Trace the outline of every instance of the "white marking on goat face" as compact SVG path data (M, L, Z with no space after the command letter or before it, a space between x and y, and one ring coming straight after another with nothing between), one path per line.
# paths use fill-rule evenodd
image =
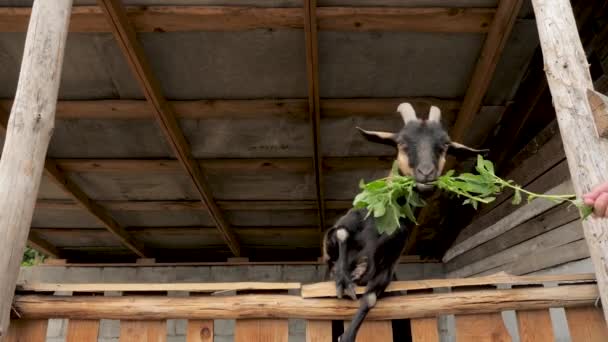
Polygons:
M347 230L343 228L341 228L337 230L336 235L338 239L339 240L343 242L347 239L349 235Z
M375 293L370 293L366 295L366 300L369 307L372 308L376 305L377 299L377 297Z

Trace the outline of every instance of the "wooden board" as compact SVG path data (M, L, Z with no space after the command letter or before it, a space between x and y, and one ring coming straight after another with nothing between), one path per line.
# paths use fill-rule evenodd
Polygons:
M593 307L579 307L575 308L566 308L566 315L571 338L573 342L603 342L608 341L608 329L601 309Z
M552 323L549 310L528 310L524 311L519 311L516 313L517 317L520 340L522 342L554 342L554 336Z
M234 337L235 342L288 342L288 321L283 319L247 319L245 320L237 320L235 328Z
M20 290L30 291L51 292L59 291L80 292L104 292L109 291L132 292L147 292L156 291L160 292L169 291L200 292L210 292L234 290L282 290L299 289L302 284L295 282L286 283L270 282L230 282L228 283L74 283L70 284L50 283L27 283L19 285Z
M307 320L306 325L306 342L332 342L332 321L316 320Z
M186 342L213 342L214 338L214 320L188 320Z
M19 320L11 320L7 335L2 342L45 342L47 333L48 319L25 320L21 319Z
M98 337L100 322L99 320L83 320L73 319L68 321L67 336L66 342L98 342Z
M439 342L438 323L436 318L422 318L420 319L414 319L410 321L411 326L412 342Z
M148 321L136 321L122 320L120 323L120 342L165 342L167 338L167 332L166 321L162 320Z
M489 313L485 314L456 315L456 342L468 342L473 341L478 342L493 341L491 342L506 341L512 341L511 337L504 324L502 317L500 313Z
M356 342L376 342L380 341L387 342L392 342L393 340L392 324L391 321L383 320L385 321L373 321L365 320L361 326L358 333L356 338ZM350 322L345 321L344 328L347 328Z

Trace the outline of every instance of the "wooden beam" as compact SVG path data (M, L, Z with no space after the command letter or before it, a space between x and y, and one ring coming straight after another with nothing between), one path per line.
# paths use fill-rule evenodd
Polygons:
M461 141L471 125L473 125L475 116L478 112L481 106L484 97L489 87L502 52L510 35L524 0L500 0L496 13L490 27L466 93L455 124L450 133L451 138L455 141Z
M305 14L301 8L275 8L232 6L128 6L125 11L136 32L224 31L239 31L259 29L302 29ZM318 10L319 28L323 30L342 31L395 31L477 33L487 32L495 12L493 8L418 8L362 7L323 7ZM112 28L105 19L102 10L95 6L77 6L72 12L71 32L111 32ZM31 12L30 8L2 7L0 11L0 32L24 32Z
M238 282L222 283L217 283L89 283L85 284L79 283L27 283L18 285L18 291L51 292L61 291L66 292L80 292L95 293L108 291L131 292L159 292L174 291L197 292L210 293L214 292L256 290L300 290L301 284L297 282Z
M198 163L195 162L190 150L189 145L179 125L173 109L163 96L158 80L154 77L142 47L137 39L136 34L126 15L126 11L118 0L98 0L98 4L104 10L113 33L139 83L148 101L154 109L154 113L158 124L177 158L194 184L202 200L209 210L210 215L228 246L234 255L240 256L241 252L238 240L213 198L211 190L206 182L205 177Z
M211 296L184 297L146 296L99 297L23 295L15 297L14 307L23 318L52 318L105 319L124 320L207 319L293 318L308 319L342 320L352 318L359 306L357 301L330 299L304 299L299 296L281 295ZM384 320L432 317L439 315L496 312L504 310L541 309L552 307L571 307L593 305L598 293L597 285L570 285L548 288L526 288L518 289L471 291L450 293L409 295L381 299L366 318L370 320Z
M587 90L593 88L589 67L578 32L570 1L566 0L532 0L543 53L546 74L555 109L575 191L579 197L596 185L605 181L608 173L608 165L606 157L608 153L608 141L597 137L592 110L587 97ZM608 259L608 221L593 218L583 222L583 230L594 266L603 304L604 318L608 321L608 268L606 263Z
M11 305L33 214L36 200L41 181L45 158L54 126L56 105L72 3L72 0L59 0L57 1L35 1L29 23L16 93L16 99L8 121L6 137L0 162L0 231L0 307L0 341L7 335L10 318Z
M308 89L308 108L311 128L311 132L313 148L313 164L315 175L315 189L318 206L319 226L319 231L323 231L326 228L325 219L324 185L321 150L321 130L320 123L321 119L319 89L319 65L317 27L317 11L316 0L304 0L303 4L304 8L304 27L306 50L306 58Z
M52 258L56 258L56 259L60 258L60 253L58 249L47 241L30 232L28 239L27 245L32 248Z

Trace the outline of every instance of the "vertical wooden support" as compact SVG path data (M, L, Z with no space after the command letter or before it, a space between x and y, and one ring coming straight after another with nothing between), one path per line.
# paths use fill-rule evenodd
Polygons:
M188 320L186 342L213 342L214 338L214 320Z
M504 324L501 313L489 313L487 314L481 314L459 315L456 316L456 341L460 342L477 341L475 342L494 341L511 341L511 337Z
M48 324L48 319L43 319L27 320L22 320L12 321L8 333L5 337L0 337L0 341L7 342L45 342L46 340Z
M9 322L9 314L22 257L26 244L45 161L46 154L54 125L55 111L71 10L72 0L39 1L34 2L26 39L20 74L14 102L8 124L6 138L0 164L0 228L0 304L0 338L6 334Z
M566 0L532 0L537 23L547 79L552 96L562 139L575 191L579 197L594 186L608 179L608 141L598 138L592 112L587 96L588 89L594 89L586 56L578 32L570 1ZM595 270L603 306L605 320L608 316L608 220L592 218L583 222L583 229Z
M69 319L68 324L67 335L66 342L97 342L100 324L100 320L87 320Z
M544 342L542 341L553 342L555 339L549 310L545 309L540 310L532 310L518 311L516 312L520 339L521 342Z
M580 307L576 308L565 308L570 335L572 341L593 342L608 341L608 328L602 315L601 309L593 307Z
M371 321L367 320L369 321L364 321L359 330L356 338L356 342L374 342L378 341L393 342L393 337L392 323L390 320L376 321ZM344 322L345 330L351 322Z
M236 342L288 342L288 320L284 319L245 319L236 321L234 340Z
M308 320L306 323L306 342L332 342L332 321L312 320Z
M167 326L166 321L120 321L120 342L166 342L167 338Z
M438 329L438 325L437 318L425 318L415 319L411 320L411 333L413 342L438 342L440 341Z

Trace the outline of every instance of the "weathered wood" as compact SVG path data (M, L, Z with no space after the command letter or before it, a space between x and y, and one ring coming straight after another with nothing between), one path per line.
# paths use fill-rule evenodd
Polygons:
M310 320L306 320L306 342L332 342L332 321Z
M322 158L320 147L321 145L321 115L320 111L319 80L319 70L317 10L316 0L303 0L304 12L304 30L306 49L306 60L308 91L308 107L313 149L313 164L315 179L315 190L318 207L319 225L319 232L323 231L326 227L325 222L324 181L323 175Z
M234 342L288 342L288 320L272 319L247 319L245 320L237 320L234 333Z
M529 239L576 220L580 217L578 211L574 208L569 208L569 202L555 207L503 234L472 249L462 254L457 256L446 264L446 271L452 271L461 268L467 265L490 256L500 251L505 250Z
M579 196L605 180L608 169L606 158L608 154L608 141L597 138L592 112L586 95L587 89L594 89L586 56L580 40L570 2L566 0L532 0L544 61L547 78L553 101L576 194ZM605 233L608 229L608 220L589 219L582 223L595 269L601 294L605 319L608 319L608 269L605 264L608 259L608 237Z
M587 95L588 99L595 122L596 130L599 137L604 138L608 138L608 97L592 89L587 89Z
M606 325L605 320L602 314L602 310L593 306L586 306L588 307L570 308L566 308L566 314L570 335L572 341L593 342L602 342L608 340L608 328Z
M511 337L504 324L502 317L500 313L490 313L486 314L456 315L456 342L466 342L471 341L482 342L499 341L503 342L507 341L511 341Z
M489 29L488 33L468 87L455 124L450 133L451 137L456 141L461 141L469 128L474 122L474 118L481 106L482 101L489 87L497 65L503 50L510 35L524 0L500 0L497 10Z
M474 286L508 284L517 285L523 285L540 284L549 282L567 283L594 280L594 274L553 275L539 276L515 276L502 272L497 274L481 277L449 279L432 279L409 281L394 281L390 283L385 292L395 292L413 290L420 290L437 288L454 287ZM312 284L303 284L301 290L301 297L306 298L336 297L335 282L321 282ZM365 287L357 287L356 290L358 294L364 293Z
M167 325L166 321L162 320L138 321L140 320L122 320L120 323L120 342L165 342L167 338Z
M304 12L299 8L273 8L230 6L151 6L139 7L131 6L126 8L127 15L137 32L218 31L236 31L258 29L303 29ZM324 7L318 10L319 26L321 30L344 31L402 31L482 33L487 31L496 10L489 8L391 8ZM77 6L72 13L71 32L110 32L111 28L105 20L103 13L97 6ZM0 8L0 32L23 32L27 27L27 21L30 14L30 8Z
M518 311L516 314L520 339L521 342L554 342L554 336L551 318L548 310L525 310L523 311Z
M2 336L2 342L45 342L47 333L48 320L44 319L38 320L28 320L20 319L18 320L14 320L10 322L10 325L7 336Z
M15 100L8 123L7 132L0 162L0 213L0 289L0 339L6 335L10 317L9 313L19 269L26 244L44 166L45 157L54 126L56 104L72 1L68 0L50 1L35 1L32 9L16 93Z
M125 292L157 292L173 291L196 292L234 291L253 290L296 290L301 288L301 284L296 282L285 283L269 282L233 282L229 283L128 283L27 283L18 285L18 289L23 291L54 292L58 291L67 292L104 292L108 291Z
M187 328L186 342L213 342L214 338L214 320L189 320Z
M100 322L99 320L83 320L73 319L68 321L67 334L66 342L98 342L98 337Z
M97 0L106 15L112 31L147 99L154 109L156 120L167 141L181 165L187 172L189 177L194 184L202 200L206 205L221 234L231 251L238 257L241 253L239 243L236 236L225 219L221 210L214 201L210 188L206 181L205 176L198 163L194 161L189 145L180 127L173 109L163 96L158 80L154 77L142 47L137 39L136 34L127 16L123 5L118 0Z
M453 259L453 258L509 231L528 220L558 205L556 202L541 199L537 199L527 204L505 217L504 217L494 224L484 229L467 239L458 244L451 247L444 255L443 260L445 263ZM550 195L563 195L571 192L572 188L572 183L567 181L544 193Z
M107 297L47 296L26 295L15 297L14 305L23 318L42 318L55 317L89 319L129 319L148 320L171 319L237 319L260 318L295 318L324 320L351 319L359 306L359 302L333 299L304 299L299 296L275 295L218 296L198 297L160 297L138 296ZM426 294L392 297L381 299L367 317L371 320L381 320L432 317L447 314L462 314L496 312L504 310L542 309L550 307L563 307L589 305L594 302L598 294L597 286L584 284L544 288L469 291L458 293Z
M544 234L528 240L506 250L503 250L493 255L465 266L457 270L448 273L448 277L465 277L474 275L490 269L510 263L526 255L530 257L540 250L559 246L583 238L583 234L580 221L574 221L570 223Z
M437 318L432 317L430 318L424 318L411 320L410 324L411 328L412 342L440 342L437 323Z
M356 338L356 342L372 342L381 341L392 342L393 340L392 325L391 321L385 321L364 321L360 327ZM345 329L351 324L348 321L343 324Z
M32 248L52 258L59 258L60 253L58 249L47 241L41 238L35 234L30 231L27 243L28 247Z

